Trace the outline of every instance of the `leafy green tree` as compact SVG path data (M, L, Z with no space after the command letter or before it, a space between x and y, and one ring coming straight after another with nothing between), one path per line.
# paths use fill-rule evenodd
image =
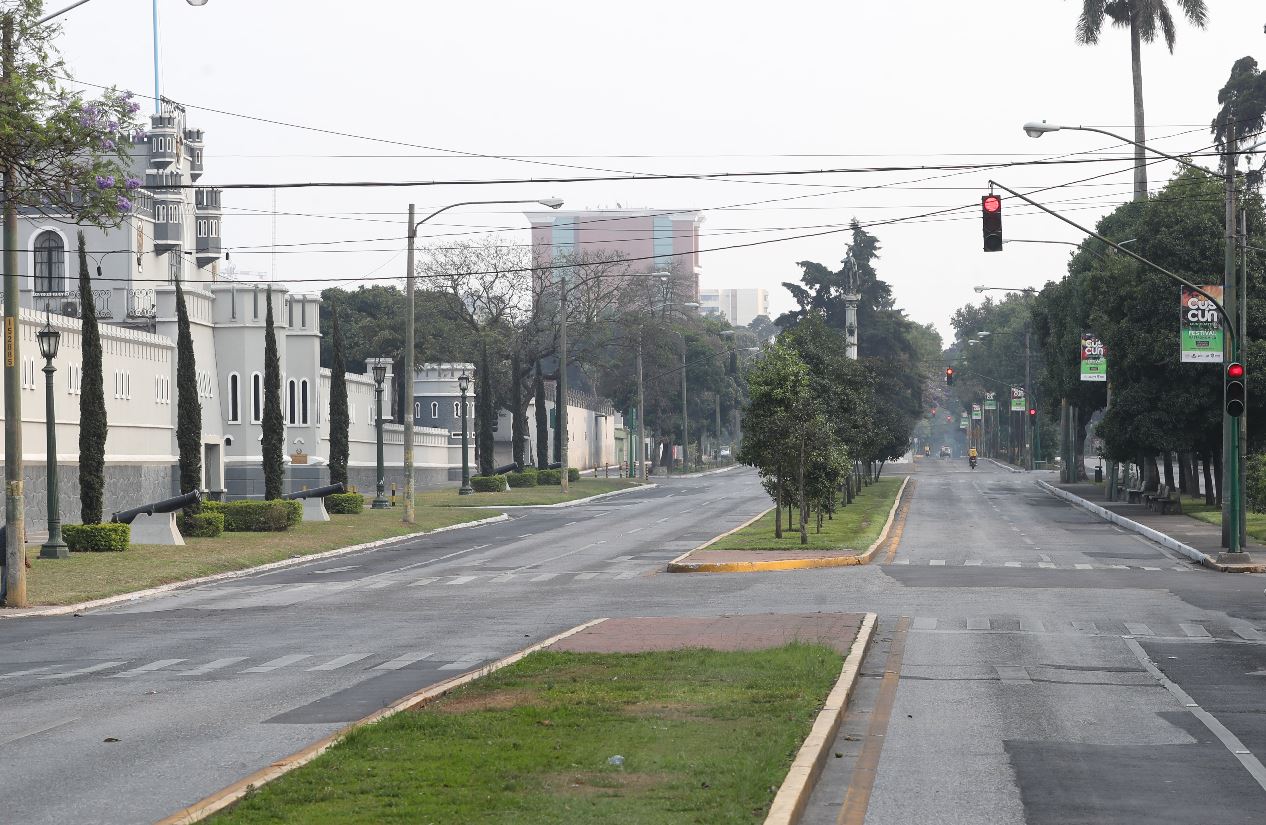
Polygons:
M103 367L102 348L85 247L84 233L80 231L77 236L79 264L79 288L82 311L82 369L80 407L79 450L79 476L81 511L81 523L96 524L102 521L105 477L105 455L108 427L103 385Z
M262 425L262 450L265 499L272 500L282 498L284 483L284 453L285 427L281 402L281 383L280 360L275 331L271 287L266 290L264 401Z
M177 319L177 438L179 457L180 490L182 494L199 489L201 484L202 434L202 412L198 392L195 356L191 334L189 318L181 281L177 277L175 284ZM195 513L198 507L186 508L186 515Z
M1105 21L1110 21L1113 26L1128 29L1130 38L1134 125L1134 141L1140 145L1146 142L1141 63L1141 44L1153 42L1159 32L1172 55L1176 36L1174 19L1166 0L1083 0L1082 9L1076 28L1076 39L1079 44L1092 45L1098 43ZM1176 4L1193 26L1203 29L1206 25L1208 10L1204 0L1176 0ZM1147 198L1146 162L1143 147L1136 147L1135 181L1135 200L1141 201Z
M349 417L346 377L346 362L344 354L344 342L339 323L339 312L333 309L330 313L330 323L332 334L332 359L330 401L330 483L342 483L346 485L348 481L349 433L350 415Z

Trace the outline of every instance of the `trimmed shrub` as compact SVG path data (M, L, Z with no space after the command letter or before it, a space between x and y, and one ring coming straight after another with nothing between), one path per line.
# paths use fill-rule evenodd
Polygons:
M340 493L326 496L324 501L327 512L331 514L358 514L362 512L365 500L364 496L358 493Z
M224 531L225 517L224 512L210 512L205 510L198 513L186 516L178 521L182 535L189 537L216 538Z
M102 524L68 524L62 526L63 538L71 552L118 552L126 550L130 542L130 524L104 523Z
M579 482L580 478L580 471L576 468L569 467L567 473L568 471L568 479L569 483Z
M488 475L486 476L475 476L470 479L471 487L477 492L501 492L506 489L507 481L506 475Z
M538 482L536 473L518 472L510 472L506 477L508 483L511 488L525 488L536 487Z
M1246 468L1246 478L1245 495L1247 508L1251 511L1257 513L1266 512L1266 454L1259 453L1248 457Z
M277 500L241 500L218 505L224 517L224 530L231 532L276 532L285 531L299 522L302 515L302 502L295 500Z
M537 483L542 486L551 485L561 485L561 474L560 470L548 469L543 470L539 470L537 474Z

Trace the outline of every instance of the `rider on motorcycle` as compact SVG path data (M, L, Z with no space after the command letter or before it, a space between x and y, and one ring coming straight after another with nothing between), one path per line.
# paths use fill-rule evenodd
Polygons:
M969 463L972 468L975 468L977 461L978 456L977 449L973 447L969 449Z

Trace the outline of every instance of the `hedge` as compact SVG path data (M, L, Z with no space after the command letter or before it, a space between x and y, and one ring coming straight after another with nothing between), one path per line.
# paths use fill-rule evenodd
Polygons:
M538 478L536 473L518 472L510 472L506 477L508 483L511 488L525 488L536 487L538 484Z
M67 524L62 527L63 538L71 552L117 552L126 550L130 542L130 525L119 523L105 523L103 524Z
M340 493L326 496L324 501L327 512L331 514L358 514L362 512L364 505L365 497L358 493Z
M242 500L225 503L213 502L203 502L203 512L221 513L224 517L224 530L230 532L275 532L284 531L300 522L302 515L302 503L297 500Z
M489 476L475 476L470 479L471 487L477 492L501 492L506 489L507 481L506 475L491 475Z
M560 470L548 469L543 470L538 470L537 477L538 484L543 486L548 485L561 485L561 474Z
M204 511L186 516L182 519L178 519L181 533L186 537L213 538L220 536L224 531L225 523L225 516L223 512L209 511Z
M580 471L576 468L568 467L568 479L569 483L579 482L580 478Z

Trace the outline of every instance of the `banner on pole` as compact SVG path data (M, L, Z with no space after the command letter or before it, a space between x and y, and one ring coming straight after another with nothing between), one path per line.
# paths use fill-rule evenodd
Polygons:
M985 410L996 410L997 406L996 393L992 392L986 392L985 396L984 407Z
M959 428L965 430L968 428L968 418L967 413L963 413L960 418Z
M982 420L982 408L980 404L973 403L971 411L971 418L974 420Z
M1181 363L1223 363L1224 333L1221 316L1215 304L1207 298L1186 286L1180 286L1180 343ZM1202 286L1201 288L1220 303L1223 299L1223 288L1219 286Z
M1011 411L1016 411L1023 412L1027 409L1024 389L1019 387L1011 387Z
M1105 348L1101 340L1088 331L1081 335L1081 357L1080 380L1084 382L1107 382L1107 364Z

